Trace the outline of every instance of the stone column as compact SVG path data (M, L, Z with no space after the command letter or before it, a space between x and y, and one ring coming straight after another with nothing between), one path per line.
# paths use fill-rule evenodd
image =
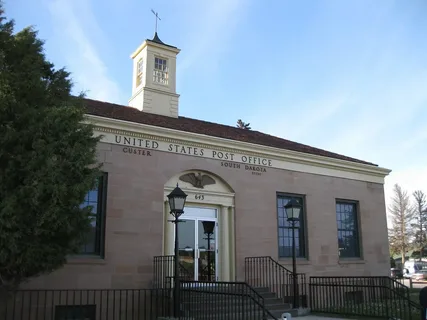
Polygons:
M229 220L230 222L229 215L229 210L228 206L221 206L221 220L220 218L221 224L220 232L222 243L221 247L220 260L220 281L230 281L230 247Z
M236 251L236 247L235 220L235 210L234 206L231 206L229 212L229 242L230 252L229 256L230 264L229 262L230 277L230 281L236 281Z

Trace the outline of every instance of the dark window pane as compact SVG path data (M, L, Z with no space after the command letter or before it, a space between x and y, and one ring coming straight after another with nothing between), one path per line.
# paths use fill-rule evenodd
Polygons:
M336 207L337 226L338 234L338 238L339 256L342 258L360 257L360 253L358 233L357 216L356 204L352 203L341 202L337 202Z
M92 227L96 227L97 223L97 215L95 214L96 215L92 215L90 218L90 223Z
M106 182L106 175L102 175L97 181L96 186L93 190L89 191L85 198L85 201L79 207L91 207L91 215L90 219L91 229L87 235L85 239L86 240L81 250L81 254L86 254L101 255L102 241L103 243L102 232L102 227L105 216L104 207L105 209L105 198L103 194L104 186Z
M91 206L91 212L96 215L96 214L98 210L98 205L95 201L95 203L89 203L89 206Z
M93 190L89 191L88 196L88 201L91 202L96 202L98 199L98 190L96 189L97 190Z
M96 230L94 227L92 227L89 232L86 238L86 244L85 244L83 249L84 251L89 253L91 252L93 253L95 249Z
M278 227L279 231L278 232L279 257L292 257L292 232L293 224L287 220L287 216L284 207L292 198L291 196L280 195L277 198ZM303 210L304 206L302 197L295 197L293 198L303 205L300 216L300 221L295 222L295 228L294 232L295 240L295 249L297 257L306 257L305 251L304 218L304 214Z

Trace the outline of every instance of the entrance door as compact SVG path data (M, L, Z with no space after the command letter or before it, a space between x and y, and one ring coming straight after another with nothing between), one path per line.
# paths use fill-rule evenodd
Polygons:
M179 250L181 277L187 280L204 281L217 281L217 235L218 231L217 220L217 214L216 209L206 208L186 207L184 213L179 219L184 221L179 224L178 238L179 244Z

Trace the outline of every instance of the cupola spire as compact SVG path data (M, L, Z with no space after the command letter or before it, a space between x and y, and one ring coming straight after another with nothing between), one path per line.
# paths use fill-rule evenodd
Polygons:
M155 16L155 33L157 36L157 27L158 19L160 22L161 18L158 16L158 12L155 12L152 8L151 11Z
M174 117L178 117L179 94L176 93L176 58L180 51L180 49L167 44L160 40L157 30L157 22L160 18L157 12L151 10L155 16L156 20L154 37L151 40L147 38L131 56L133 60L133 75L132 96L129 101L129 105L141 111Z

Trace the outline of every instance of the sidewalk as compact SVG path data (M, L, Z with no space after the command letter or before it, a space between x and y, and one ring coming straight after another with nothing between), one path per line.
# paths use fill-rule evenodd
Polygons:
M344 318L328 317L318 316L312 315L308 315L310 316L305 316L293 318L291 319L302 320L349 320Z

